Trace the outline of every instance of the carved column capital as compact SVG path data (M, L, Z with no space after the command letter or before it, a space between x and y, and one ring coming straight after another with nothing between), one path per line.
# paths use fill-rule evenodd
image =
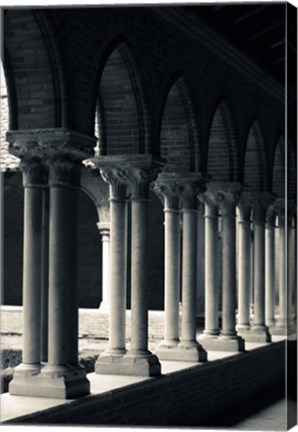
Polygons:
M266 219L267 225L268 227L272 227L272 229L275 225L276 213L276 208L275 210L274 205L269 205L267 209L266 215Z
M246 191L244 191L240 198L240 199L237 204L237 205L239 212L239 223L245 223L250 224L251 218L251 214L252 208L250 200L249 193Z
M271 194L267 192L251 192L250 195L250 202L252 207L253 213L253 222L259 224L264 224L266 219L266 215L268 207L274 202L274 196Z
M36 159L25 159L27 160L22 159L19 166L23 174L23 186L28 188L29 187L44 187L45 181L45 172L44 168L41 163L40 160Z
M99 170L102 177L110 186L110 199L119 198L126 199L129 191L130 192L133 199L149 198L149 183L155 179L159 168L158 163L154 161L151 155L136 155L104 156L99 156L93 159L96 166Z
M168 172L163 172L158 175L156 180L152 186L153 190L160 199L164 206L164 210L180 210L179 194L177 186L177 174Z
M184 210L198 210L198 195L206 189L204 181L200 176L196 174L192 176L190 175L177 181L177 191L179 195L180 207Z
M204 193L199 196L199 199L210 207L213 207L221 210L222 216L235 216L235 208L241 196L243 188L239 183L227 183L215 182L211 182L207 184L207 189Z
M13 154L21 159L26 158L29 154L33 157L40 157L48 165L54 158L67 158L73 161L80 161L92 157L94 153L93 147L96 145L96 138L85 135L79 132L69 130L65 128L51 128L47 129L19 130L7 131L6 138L9 143L9 151Z
M107 166L109 167L102 166L100 169L100 173L105 182L109 184L110 195L110 199L127 199L127 178L123 169L122 169L117 166Z
M74 162L62 157L51 160L51 162L48 161L49 177L49 187L64 187L69 185L71 180L71 171L75 166Z
M127 167L124 171L126 178L127 184L131 192L131 199L149 199L149 187L151 182L155 180L158 172L157 168L152 166L142 167L135 167Z
M110 223L108 222L98 222L97 225L97 227L101 236L102 241L109 241L110 235Z

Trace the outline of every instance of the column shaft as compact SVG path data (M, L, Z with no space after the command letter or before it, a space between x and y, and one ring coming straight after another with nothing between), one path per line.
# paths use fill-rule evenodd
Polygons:
M193 210L183 210L183 225L182 248L182 324L181 341L190 343L195 341L196 337L196 273L197 251L197 244L195 240L197 237L197 211Z
M279 278L278 282L279 284L279 316L276 325L279 327L285 327L287 324L287 306L286 283L286 268L285 253L286 243L285 226L285 222L284 217L279 216L278 235L279 233L279 252L280 250L279 259Z
M294 326L295 311L296 301L296 293L297 289L296 280L296 235L295 228L292 224L291 219L288 225L288 286L288 317L290 326Z
M69 255L69 274L68 297L67 303L68 309L67 318L67 340L68 344L67 349L67 363L72 364L78 364L78 310L79 306L78 301L78 269L79 265L78 258L78 233L79 229L78 216L78 190L74 187L70 187L69 192L69 210L70 208L69 217Z
M104 310L108 310L109 306L110 286L109 288L110 280L110 234L109 230L107 230L101 234L102 240L102 302L100 308Z
M49 275L48 271L49 259L49 193L48 188L43 190L42 207L42 266L41 273L42 271L41 291L41 361L47 362L48 358L48 285Z
M203 202L199 204L198 214L197 221L198 219L197 240L197 297L196 302L197 306L197 317L203 318L202 317L204 313L205 296L204 292L205 280L204 264L205 256L205 236L204 213L204 207Z
M219 305L218 292L218 275L216 270L218 253L217 249L218 239L218 213L217 208L211 206L205 203L205 324L204 335L219 335L218 318L218 309Z
M259 326L264 327L265 319L265 280L264 275L265 261L264 238L264 223L255 223L254 226L254 315L253 326Z
M180 281L180 212L177 210L166 209L165 212L165 345L176 345L179 340L179 309Z
M48 364L52 366L56 366L65 364L67 357L67 344L65 331L66 325L66 319L65 312L67 309L67 305L69 285L68 273L69 269L68 252L69 220L69 192L67 187L60 187L50 186L50 217L49 222L50 226L49 233L49 326L48 335L49 339L48 352Z
M131 237L132 241L131 246L132 251L131 262L131 320L132 324L131 329L131 347L130 354L138 355L150 354L147 349L148 345L148 325L147 284L147 255L148 233L148 200L144 199L132 199L131 204Z
M41 333L40 329L41 281L41 247L42 235L41 231L42 197L42 189L37 187L25 187L24 194L24 252L23 275L23 364L38 365L41 359Z
M265 322L267 326L273 326L275 322L275 240L274 224L266 223L265 242L266 248L265 261Z
M241 220L238 225L239 244L239 263L238 284L239 288L238 293L238 311L239 315L238 320L238 325L237 329L249 329L250 325L250 308L251 292L250 288L251 284L251 276L250 272L251 268L251 253L250 248L251 244L250 233L250 221Z
M235 216L229 215L222 215L222 227L223 249L223 275L222 320L222 326L221 335L226 336L236 336L235 326L236 322L235 320L236 306L236 269L235 262L236 258L235 249Z
M119 199L113 198L110 201L110 221L111 227L110 238L110 259L112 264L110 267L110 311L109 334L109 347L107 354L123 355L126 351L125 344L126 301L126 292L127 270L126 266L127 252L127 201Z

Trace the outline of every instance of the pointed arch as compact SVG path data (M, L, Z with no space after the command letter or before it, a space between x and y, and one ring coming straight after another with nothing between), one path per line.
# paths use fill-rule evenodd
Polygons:
M247 136L245 151L244 162L244 180L248 185L251 191L267 191L269 187L268 183L268 169L266 157L265 146L264 140L260 125L258 119L254 118L249 129Z
M195 112L190 93L189 87L185 77L181 74L176 74L170 82L166 96L164 100L163 111L160 128L160 155L167 160L168 165L175 169L181 169L192 172L197 171L199 159L198 130Z
M236 135L234 124L230 110L225 99L220 98L215 107L209 130L209 134L207 156L207 171L212 177L214 179L221 181L234 181L239 180L239 158Z
M285 142L282 134L277 141L275 148L274 155L273 167L272 180L272 192L278 197L285 197L285 155L284 148Z
M18 10L10 9L4 16L4 55L3 64L8 85L9 99L12 104L10 108L11 116L10 129L23 129L46 128L65 126L62 114L61 102L65 100L61 87L64 81L59 71L61 66L57 60L57 50L52 46L53 38L53 32L48 32L48 21L42 18L42 13L28 9Z
M100 67L99 74L98 96L96 108L96 121L98 126L99 142L99 154L123 154L150 153L150 132L148 111L141 70L133 50L128 42L123 36L119 36L112 43L103 56L103 60Z

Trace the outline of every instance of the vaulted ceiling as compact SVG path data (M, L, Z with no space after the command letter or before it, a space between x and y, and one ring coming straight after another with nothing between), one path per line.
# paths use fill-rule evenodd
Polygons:
M288 65L288 81L289 85L295 84L296 78L295 72L297 53L296 32L295 28L296 24L296 16L288 8L287 20L286 17L286 11L288 6L284 3L227 4L221 4L196 7L190 7L190 12L195 16L206 21L211 28L221 34L232 44L246 53L253 60L268 72L281 84L284 85L285 79L285 60L287 57Z

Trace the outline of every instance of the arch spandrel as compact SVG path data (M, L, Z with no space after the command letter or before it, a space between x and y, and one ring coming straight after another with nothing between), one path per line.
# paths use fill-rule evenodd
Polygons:
M235 181L239 180L239 157L238 152L235 126L228 106L225 100L221 98L217 104L211 121L209 132L207 155L207 172L214 180L225 181Z
M178 75L168 90L167 96L164 101L162 118L160 128L160 153L161 157L166 159L168 165L168 169L175 170L181 170L193 172L198 170L199 162L198 128L193 104L187 82L184 76Z
M272 182L272 191L276 196L280 198L285 196L285 153L284 146L285 144L283 135L278 140L275 148L274 157L273 167Z
M126 42L125 38L119 36L108 48L106 53L102 57L102 62L99 68L98 98L96 108L96 113L98 126L99 144L99 154L106 154L115 155L151 153L149 119L146 97L143 82L142 74L135 55L130 45Z
M244 182L248 185L250 190L254 192L263 191L268 191L268 170L266 156L264 139L259 122L255 117L249 129L247 136L245 152L244 159Z

